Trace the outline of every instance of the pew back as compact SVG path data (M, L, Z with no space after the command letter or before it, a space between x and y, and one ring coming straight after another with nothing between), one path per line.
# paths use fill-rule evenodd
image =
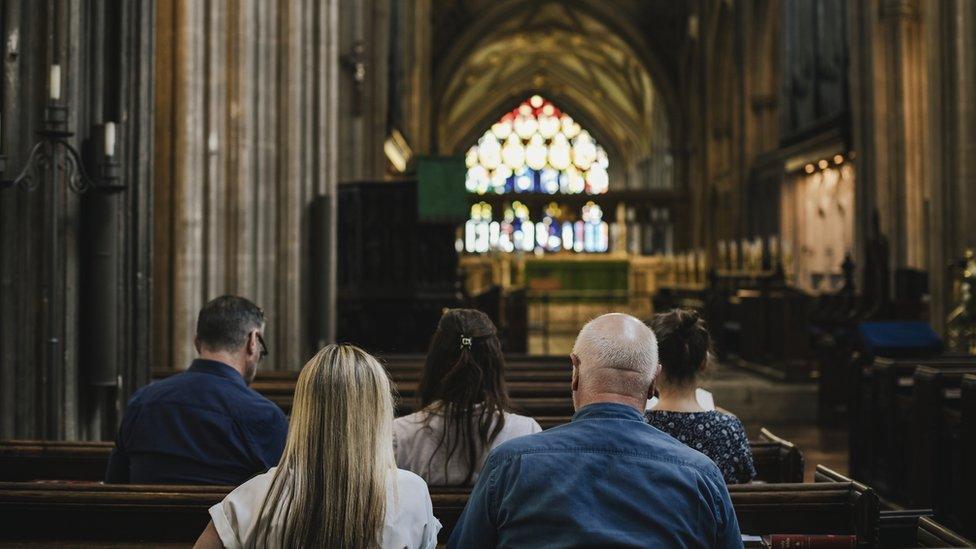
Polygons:
M0 481L60 480L84 480L95 481L103 479L113 442L53 442L22 440L0 441ZM771 483L803 482L803 456L794 445L781 439L762 438L750 443L754 464L760 481ZM567 422L570 418L541 416L536 418L544 428Z
M230 491L230 487L192 486L111 485L56 481L29 483L0 483L0 541L44 542L76 541L134 543L159 543L190 542L198 536L209 520L207 509L219 501ZM831 483L827 484L760 484L731 486L730 493L742 532L754 534L788 533L817 534L856 534L863 545L874 544L877 500L872 493L859 492L853 483ZM442 521L441 541L447 540L469 495L465 489L431 487L435 515Z

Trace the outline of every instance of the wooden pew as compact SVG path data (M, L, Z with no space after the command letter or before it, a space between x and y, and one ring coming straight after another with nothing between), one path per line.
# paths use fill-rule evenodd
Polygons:
M568 356L562 356L542 355L538 356L524 355L506 355L506 372L522 373L527 372L545 372L559 375L558 379L563 379L562 373L568 379L571 369L571 363ZM424 355L388 355L378 357L394 379L401 377L417 380L424 367L425 361ZM295 370L282 371L278 370L259 370L254 381L275 381L296 380L299 372ZM183 370L155 369L151 372L153 380L164 379Z
M103 479L109 454L113 446L113 442L54 442L13 440L0 442L0 481L65 480L78 480L97 481ZM755 467L760 481L770 483L790 483L803 482L803 456L794 445L764 430L763 438L750 442ZM538 421L546 428L548 422L566 423L570 418L551 418L539 417Z
M0 541L41 542L52 544L64 541L140 543L151 545L156 543L193 542L209 522L208 508L223 499L234 487L212 486L119 485L105 485L98 482L55 482L0 483Z
M976 538L976 500L973 496L976 492L976 435L976 375L968 374L963 376L961 383L960 429L961 449L961 462L967 465L963 469L961 477L952 486L952 494L953 500L961 503L959 506L961 515L960 522L965 525L964 532L967 536Z
M761 428L759 441L750 442L753 463L757 473L757 480L770 483L802 483L804 476L804 459L802 454L794 444L775 435L766 428Z
M525 414L537 416L571 416L573 412L570 398L571 364L568 357L514 355L507 357L506 379L509 385L509 391L518 410ZM418 406L417 392L424 361L423 355L391 355L383 359L400 393L396 415L405 415L417 410ZM290 412L295 385L298 375L297 371L260 371L250 386L274 402L286 412ZM154 370L153 375L154 380L162 379L180 372L173 370Z
M896 509L882 503L878 508L877 529L877 541L879 547L973 547L973 543L931 519L932 509ZM815 474L815 483L853 483L860 492L874 491L872 489L822 465L818 465Z
M219 501L230 491L230 487L196 486L106 485L96 483L49 482L11 483L0 483L0 542L108 542L153 544L157 543L192 542L210 520L206 509ZM873 493L859 491L853 482L824 484L758 484L732 486L730 493L742 531L751 534L791 533L814 534L857 534L861 545L870 546L875 542L877 500ZM469 493L465 489L432 487L431 492L435 514L444 526L439 537L442 542L448 538L467 499Z
M947 547L972 547L976 546L973 541L965 538L936 522L929 517L920 517L916 537L916 547L946 548Z
M26 440L8 440L0 442L0 481L27 481L41 479L80 480L100 480L104 478L109 455L115 443L109 442L61 442Z
M976 374L976 364L966 367L935 367L923 365L917 368L914 374L915 388L912 437L910 446L914 453L914 460L910 469L911 503L916 506L934 508L937 517L951 527L958 528L963 525L961 507L964 501L956 501L953 485L961 479L967 466L962 457L961 416L960 402L962 376L968 373ZM969 499L972 495L962 494L962 499Z
M876 358L868 375L871 387L858 412L861 420L856 423L857 427L852 433L852 450L855 443L859 446L870 450L870 456L851 469L881 492L884 496L898 501L907 502L912 499L908 481L915 457L910 438L914 418L915 370L923 364L933 368L955 368L976 365L976 358L956 357L902 359Z

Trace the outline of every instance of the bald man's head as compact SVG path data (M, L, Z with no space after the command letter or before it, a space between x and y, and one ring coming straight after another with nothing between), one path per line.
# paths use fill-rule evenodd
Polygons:
M612 313L595 318L584 326L577 337L573 351L573 360L575 367L573 388L575 402L578 407L601 400L616 401L616 397L634 400L633 405L643 405L658 369L657 341L652 331L644 323L627 314Z

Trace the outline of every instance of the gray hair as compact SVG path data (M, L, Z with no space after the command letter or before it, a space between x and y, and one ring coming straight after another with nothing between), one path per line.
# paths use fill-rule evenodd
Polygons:
M657 341L653 331L637 318L621 313L611 313L593 319L584 326L577 337L573 351L580 361L580 384L598 392L608 392L637 397L646 396L647 391L658 371L658 350Z
M265 322L265 315L259 307L246 298L230 295L224 295L209 301L200 311L198 316L196 337L204 348L213 351L235 351L244 346L251 331L255 329L263 330Z

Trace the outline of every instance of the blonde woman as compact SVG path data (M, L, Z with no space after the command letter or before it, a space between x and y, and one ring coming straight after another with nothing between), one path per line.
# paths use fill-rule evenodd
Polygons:
M381 365L369 354L352 345L327 345L305 365L298 380L285 450L277 467L244 483L210 509L211 521L197 542L196 547L257 547L434 548L440 524L432 514L432 506L426 483L415 474L396 468L392 445L393 404L389 379Z

